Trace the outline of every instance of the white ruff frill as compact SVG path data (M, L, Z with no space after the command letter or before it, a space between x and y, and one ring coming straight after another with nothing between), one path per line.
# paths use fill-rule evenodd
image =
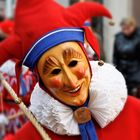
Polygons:
M127 98L127 91L125 81L122 75L119 71L116 70L116 68L109 64L103 64L105 65L99 67L98 62L91 62L91 66L93 75L92 77L90 86L89 91L90 98L88 106L91 112L93 117L103 129L106 126L116 118L123 109L125 102ZM59 134L60 135L78 135L80 134L79 130L78 125L74 118L72 109L56 100L40 88L38 84L37 84L32 94L31 99L31 104L30 109L36 118L41 124L49 129L55 133Z

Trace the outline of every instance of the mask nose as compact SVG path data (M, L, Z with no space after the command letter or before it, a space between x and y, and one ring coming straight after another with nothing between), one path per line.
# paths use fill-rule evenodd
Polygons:
M71 70L67 67L62 68L64 69L64 75L63 79L64 83L64 87L68 89L75 89L77 86L77 79L76 75L73 74Z

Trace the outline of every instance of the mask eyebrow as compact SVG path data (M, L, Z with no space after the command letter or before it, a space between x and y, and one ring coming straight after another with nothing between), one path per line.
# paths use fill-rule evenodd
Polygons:
M51 56L47 58L43 65L43 74L47 74L45 73L47 72L54 67L58 66L58 63L56 59L54 59L56 58Z
M69 49L64 50L63 55L64 60L66 60L66 61L72 58L77 58L81 59L82 58L82 54L72 48L67 48Z

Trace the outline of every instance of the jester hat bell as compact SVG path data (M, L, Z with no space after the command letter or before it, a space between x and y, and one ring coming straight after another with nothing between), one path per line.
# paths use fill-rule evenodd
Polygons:
M36 63L40 56L49 49L61 43L69 41L75 41L83 43L85 38L91 46L99 58L100 54L98 44L94 36L87 27L83 27L83 22L91 17L104 16L109 18L113 18L112 17L109 11L102 5L98 3L94 2L89 2L77 3L67 8L65 8L60 5L53 0L28 0L30 1L22 0L17 0L17 4L15 14L15 26L14 33L5 40L0 45L0 54L3 54L3 57L0 58L0 65L8 59L15 58L19 59L25 65L31 69L29 70L33 70Z

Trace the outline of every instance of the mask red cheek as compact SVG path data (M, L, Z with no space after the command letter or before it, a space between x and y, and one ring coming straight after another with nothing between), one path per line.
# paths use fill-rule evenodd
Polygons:
M48 80L48 88L60 88L62 84L61 79L59 78L52 78Z
M81 79L86 76L86 73L87 69L83 66L78 66L75 72L75 73L79 80L80 79Z

